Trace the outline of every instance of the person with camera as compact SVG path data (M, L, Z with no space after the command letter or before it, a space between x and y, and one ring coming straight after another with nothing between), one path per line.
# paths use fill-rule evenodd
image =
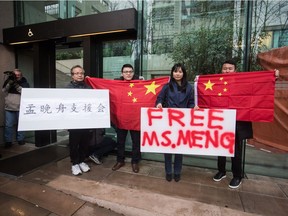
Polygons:
M14 69L14 71L8 71L4 72L5 76L7 77L3 85L2 90L5 94L5 130L4 134L5 140L5 148L10 148L12 145L14 131L14 125L19 123L18 122L20 105L20 101L22 88L29 88L30 86L25 77L23 77L21 70L17 69ZM19 145L23 145L25 144L24 137L25 139L24 132L18 131L17 131L16 138Z

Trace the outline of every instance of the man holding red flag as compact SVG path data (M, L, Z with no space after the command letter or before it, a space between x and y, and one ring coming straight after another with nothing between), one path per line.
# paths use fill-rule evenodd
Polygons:
M119 128L116 129L117 137L117 162L112 168L113 172L119 169L123 166L125 165L125 144L128 131L127 129ZM131 164L133 172L138 173L139 171L139 165L138 165L141 158L140 147L140 131L138 130L129 130L132 141L132 155ZM121 75L123 75L117 80L124 80L128 82L132 80L135 80L140 78L136 75L135 75L133 70L133 66L129 64L124 64L122 67L121 71ZM127 113L130 110L126 110Z
M222 74L218 74L198 76L195 81L195 99L197 99L196 104L202 108L211 108L236 109L236 133L234 155L232 159L232 168L233 178L228 186L231 188L238 188L242 181L243 176L242 163L242 148L245 144L245 140L253 137L252 125L251 122L269 122L273 121L274 115L274 100L275 78L279 72L278 70L272 71L261 71L245 73L236 73L236 64L233 60L229 60L224 62L221 70ZM220 181L226 177L226 157L218 157L218 173L213 177L214 181Z
M236 121L235 144L234 155L235 156L231 158L232 165L231 169L233 174L233 177L229 184L230 188L234 189L239 187L242 181L243 176L242 171L242 154L243 140L251 138L253 138L253 134L252 123L248 121ZM217 164L218 168L218 173L214 176L213 180L218 182L219 181L226 177L226 157L219 156ZM231 73L236 72L236 64L233 60L228 60L223 63L221 72L224 74L227 73Z
M141 107L153 107L157 97L162 88L168 81L169 77L162 77L149 80L140 80L138 76L134 74L133 67L129 64L125 64L122 68L120 78L113 80L97 78L87 77L86 82L94 88L97 89L109 89L110 109L111 120L116 128L117 136L117 163L113 166L112 170L117 170L126 164L124 155L125 151L125 142L129 130L132 140L132 156L131 163L133 172L139 172L139 162L141 158L140 149L140 115Z

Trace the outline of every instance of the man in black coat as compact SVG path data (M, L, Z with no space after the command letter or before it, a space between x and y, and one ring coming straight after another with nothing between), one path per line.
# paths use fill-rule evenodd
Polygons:
M69 129L69 139L70 157L72 165L72 166L71 170L73 175L79 175L86 172L90 171L90 167L84 161L87 155L87 153L89 149L89 134L90 130L88 129ZM70 71L72 80L68 83L67 88L80 89L91 89L91 87L84 82L85 74L85 72L81 65L76 65L72 67Z
M231 158L232 165L231 169L233 174L233 177L229 184L229 188L235 189L239 187L242 182L243 175L242 172L242 153L243 145L246 145L245 140L253 137L252 123L251 122L243 121L236 121L236 129L235 133L236 135L235 142L235 146L234 157ZM213 180L217 182L222 180L222 179L226 177L226 157L220 156L219 155L217 164L218 166L218 172L213 178ZM222 73L229 73L236 72L236 63L232 60L228 60L223 63L222 68Z

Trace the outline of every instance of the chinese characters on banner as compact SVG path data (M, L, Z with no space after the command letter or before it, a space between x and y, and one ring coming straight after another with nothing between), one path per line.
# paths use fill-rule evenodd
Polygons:
M212 109L201 109L197 110L185 108L165 108L161 109L155 108L141 108L141 152L145 152L183 154L215 156L225 156L232 157L234 156L235 134L236 110Z
M109 90L79 89L51 89L23 88L22 91L20 108L18 129L19 131L40 130L72 129L81 128L110 128L110 117L109 94Z

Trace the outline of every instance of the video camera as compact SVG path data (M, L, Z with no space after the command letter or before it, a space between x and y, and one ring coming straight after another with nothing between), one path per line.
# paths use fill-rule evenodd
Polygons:
M16 76L14 72L12 71L5 71L4 74L8 76L8 79L15 81L16 80Z

